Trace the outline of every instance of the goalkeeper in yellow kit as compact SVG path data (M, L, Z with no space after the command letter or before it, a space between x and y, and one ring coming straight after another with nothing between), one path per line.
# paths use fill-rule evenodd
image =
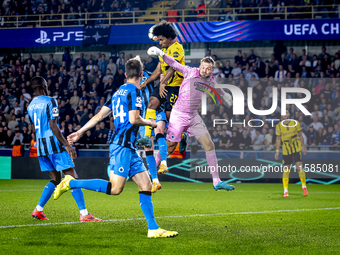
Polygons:
M309 195L306 186L306 178L305 173L303 169L301 147L304 155L306 155L306 149L303 138L301 129L300 122L289 119L290 115L288 111L286 111L286 115L281 115L281 121L283 121L283 125L281 122L276 125L276 136L277 134L276 143L276 150L275 159L278 160L279 152L280 147L282 142L283 157L282 162L284 166L283 178L282 178L284 190L284 197L289 197L288 188L290 168L294 160L298 171L302 186L303 194L305 196Z

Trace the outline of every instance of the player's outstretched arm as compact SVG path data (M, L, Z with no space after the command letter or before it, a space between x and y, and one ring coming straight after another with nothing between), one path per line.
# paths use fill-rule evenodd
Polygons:
M53 133L57 138L65 147L66 151L68 152L70 157L75 158L77 157L77 155L73 147L70 145L62 134L59 128L57 123L57 119L51 119L50 121L49 119L50 127Z
M158 78L161 74L161 63L158 63L157 67L156 68L149 78L142 84L140 86L141 89L145 87L146 87L146 85L152 82L157 79L158 79Z
M189 71L189 68L179 63L174 59L163 52L158 48L154 46L150 48L147 50L148 55L152 56L156 55L157 56L161 56L165 62L175 70L181 73L186 77Z
M112 110L108 107L104 105L101 109L99 113L97 114L92 118L79 130L78 131L71 134L67 137L68 142L71 144L72 144L78 141L83 135L86 131L91 129L97 124L104 119L110 114Z
M156 121L152 119L148 120L143 119L140 115L140 110L130 110L129 113L129 121L132 125L141 126L150 126L154 128L158 127Z

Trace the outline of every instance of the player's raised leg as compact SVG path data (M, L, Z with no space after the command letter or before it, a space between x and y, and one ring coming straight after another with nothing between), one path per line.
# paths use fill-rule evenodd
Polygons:
M80 188L76 188L71 190L71 193L78 207L80 214L80 221L103 221L100 219L95 217L87 211L86 204L85 206L85 201L82 189ZM69 175L73 177L74 178L78 178L78 176L74 168L70 168L68 169L63 171L63 172L65 176Z
M168 172L167 161L167 142L164 133L165 130L167 125L166 121L166 117L164 112L161 113L159 118L162 118L162 120L158 122L157 123L157 127L155 130L156 137L155 140L158 145L159 149L160 162L158 165L159 165L158 172L160 174L166 173ZM157 163L156 166L157 167Z
M54 199L58 199L62 194L71 189L81 188L85 189L99 192L104 193L110 195L119 195L122 191L125 185L127 177L129 172L132 152L127 148L114 144L110 144L110 152L111 156L110 161L110 182L101 179L83 180L75 180L72 176L68 175L62 180L55 190Z
M198 138L198 142L202 145L205 151L206 155L207 162L211 172L213 180L213 186L215 190L220 190L224 189L225 190L230 191L235 189L235 187L231 185L229 185L225 182L221 181L219 177L218 166L218 164L215 150L214 145L208 132ZM191 133L193 130L193 128L191 128ZM196 132L198 131L197 129Z
M146 156L146 160L150 175L151 175L152 183L152 193L154 193L158 190L161 189L161 185L158 179L157 171L156 162L154 155L153 141L153 137L151 137L152 145L151 147L145 147Z

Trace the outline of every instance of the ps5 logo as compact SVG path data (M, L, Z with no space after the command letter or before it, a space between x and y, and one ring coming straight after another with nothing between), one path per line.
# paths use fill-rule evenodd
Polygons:
M46 32L42 30L40 32L40 38L36 39L35 42L38 43L45 44L50 42L50 40L51 39L47 38L47 32Z
M66 33L62 32L53 32L53 37L52 35L53 41L54 42L56 42L58 40L67 41L71 41L71 37L73 40L73 37L75 41L82 41L83 39L83 31L70 31ZM51 40L48 36L46 31L41 30L40 33L40 38L38 38L34 41L37 43L43 44L50 43Z

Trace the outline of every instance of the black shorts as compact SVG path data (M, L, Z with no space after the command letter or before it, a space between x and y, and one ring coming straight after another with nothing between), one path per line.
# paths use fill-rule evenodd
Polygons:
M151 95L151 97L155 97L159 100L161 105L164 103L165 112L166 111L171 111L173 106L177 100L180 87L178 86L174 87L170 86L165 86L166 91L167 89L167 96L166 94L165 98L161 98L159 92L159 86L157 86L153 91Z
M297 161L298 162L302 162L302 155L301 151L299 152L298 152L291 154L287 155L283 155L282 164L285 165L289 165L293 164L294 160L296 164Z

